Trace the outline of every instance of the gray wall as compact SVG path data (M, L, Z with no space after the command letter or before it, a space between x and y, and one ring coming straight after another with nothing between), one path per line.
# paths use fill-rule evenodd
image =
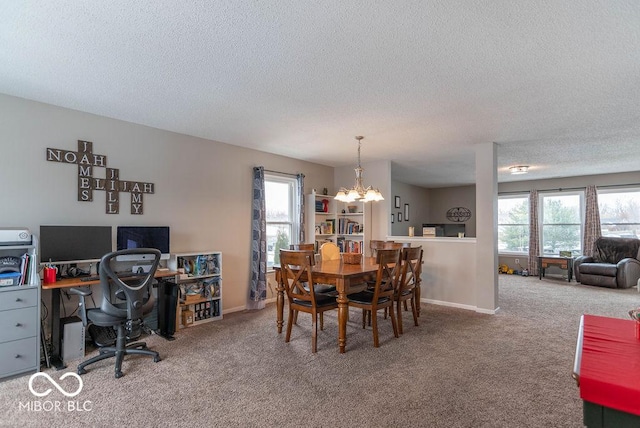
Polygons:
M416 236L422 236L422 223L427 222L429 216L428 214L432 205L431 194L432 190L395 181L392 181L392 190L387 202L387 206L390 207L390 212L394 214L395 221L391 226L391 234L397 236L408 236L409 227L414 227ZM404 220L404 204L409 203L409 221ZM395 208L395 197L400 196L400 208ZM403 221L399 223L397 215L400 211L403 215Z
M27 227L37 235L40 225L167 225L171 227L171 252L214 251L223 252L223 307L225 311L243 309L247 301L249 277L252 179L252 166L262 165L271 170L305 174L305 193L313 188L334 187L334 173L333 168L203 139L169 132L108 118L21 99L0 94L0 181L3 185L3 203L0 207L1 227ZM77 202L78 171L75 165L45 161L46 147L77 151L77 140L93 141L95 153L106 155L109 167L120 168L120 178L155 183L155 195L144 195L144 215L138 216L129 214L129 194L120 193L120 214L111 215L105 214L105 192L94 192L94 202ZM97 168L97 174L104 174L104 168Z
M428 217L430 223L454 223L446 218L446 214L449 209L455 207L463 207L468 208L471 212L471 218L465 222L465 236L470 237L476 237L476 185L462 186L444 188L439 188L431 189L430 209Z

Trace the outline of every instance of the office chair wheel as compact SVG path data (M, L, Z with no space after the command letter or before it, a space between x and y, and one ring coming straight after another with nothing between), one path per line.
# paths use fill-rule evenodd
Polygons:
M123 376L123 372L121 371L116 371L115 374L115 378L121 378Z
M153 359L154 362L156 363L162 360L161 359L159 356L155 356Z
M88 372L83 368L78 368L77 370L77 374L80 375L86 374Z

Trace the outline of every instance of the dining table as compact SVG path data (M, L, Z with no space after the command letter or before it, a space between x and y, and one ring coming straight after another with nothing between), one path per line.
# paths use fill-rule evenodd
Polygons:
M375 279L378 268L375 257L363 257L361 262L356 264L344 263L342 259L333 260L317 261L312 268L313 280L316 283L336 285L338 309L338 343L340 353L344 353L346 349L346 327L348 319L348 294L363 290L366 280ZM281 273L281 266L274 266L277 285L277 331L281 334L284 323L283 319L285 286Z

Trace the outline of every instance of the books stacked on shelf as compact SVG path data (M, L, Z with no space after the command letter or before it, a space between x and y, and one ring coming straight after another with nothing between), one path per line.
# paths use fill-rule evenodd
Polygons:
M358 234L362 232L362 227L358 222L345 218L339 218L338 233L341 234Z
M362 253L363 245L363 241L357 240L351 240L341 237L337 239L337 244L339 248L341 253Z
M315 212L319 213L323 213L324 211L324 205L322 201L323 200L316 200L315 203Z

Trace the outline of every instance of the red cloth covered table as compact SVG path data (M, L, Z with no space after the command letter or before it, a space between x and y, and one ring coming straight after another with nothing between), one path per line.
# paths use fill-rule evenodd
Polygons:
M580 396L583 400L632 414L640 415L640 339L635 338L636 321L589 315L583 315L584 324L582 350L579 372Z

